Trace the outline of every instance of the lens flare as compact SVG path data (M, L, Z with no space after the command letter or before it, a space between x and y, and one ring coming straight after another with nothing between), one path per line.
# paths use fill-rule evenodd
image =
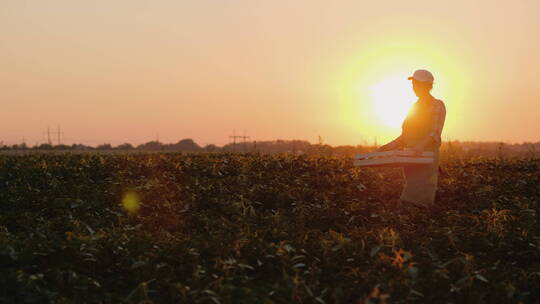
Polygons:
M122 200L122 206L125 211L129 214L132 215L137 213L140 208L140 199L136 192L130 191L128 191L124 196Z

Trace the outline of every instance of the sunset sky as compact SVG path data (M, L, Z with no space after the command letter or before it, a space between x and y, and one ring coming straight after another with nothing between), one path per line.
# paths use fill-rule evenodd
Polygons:
M442 139L516 142L540 141L540 1L471 1L400 0L372 1L304 1L214 0L172 1L100 0L84 1L66 0L44 1L2 0L0 4L0 140L7 144L21 143L23 136L29 145L46 142L46 129L61 127L64 143L100 144L143 143L159 137L160 142L176 142L183 138L192 138L199 144L227 144L234 128L238 134L245 130L254 140L301 139L316 142L319 135L331 145L372 143L375 137L381 143L399 135L401 121L408 106L416 101L406 77L421 68L430 70L435 76L433 95L446 103L447 117Z

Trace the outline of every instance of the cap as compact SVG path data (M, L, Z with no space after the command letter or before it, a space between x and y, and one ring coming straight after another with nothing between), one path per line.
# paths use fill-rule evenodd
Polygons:
M408 77L409 80L414 79L418 81L425 82L433 83L434 79L434 77L431 72L428 71L423 69L419 69L414 72L412 76Z

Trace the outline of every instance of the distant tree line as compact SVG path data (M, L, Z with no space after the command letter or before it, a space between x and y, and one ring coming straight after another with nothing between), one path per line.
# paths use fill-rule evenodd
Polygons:
M287 140L255 141L227 144L221 147L213 144L201 146L189 137L174 143L163 143L156 141L152 141L135 146L129 143L124 143L116 146L106 143L95 146L96 147L82 144L62 145L41 144L29 147L25 144L5 145L0 141L0 151L89 151L148 152L152 151L161 152L184 152L188 153L203 152L215 153L219 152L240 153L279 153L302 154L333 155L351 155L373 151L377 147L372 145L352 145L332 146L325 144L313 144L305 140ZM444 141L441 150L445 155L456 156L481 156L500 157L523 156L536 157L540 156L540 142L533 143L527 142L519 144L508 144L500 142L465 142L457 141Z

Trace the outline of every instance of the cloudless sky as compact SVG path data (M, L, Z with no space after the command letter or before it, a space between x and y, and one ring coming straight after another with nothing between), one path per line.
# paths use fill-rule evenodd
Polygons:
M44 1L3 0L0 5L0 140L7 144L21 143L23 136L29 145L46 141L46 130L61 127L65 143L101 144L143 143L159 137L161 142L175 142L183 138L192 138L200 144L226 144L234 128L240 134L245 128L253 140L304 139L315 142L319 135L331 145L371 143L376 136L379 143L399 135L399 121L385 125L384 113L375 114L376 103L381 101L373 96L373 90L383 84L384 91L399 92L389 96L388 113L401 104L414 102L414 96L402 94L403 87L410 93L410 84L406 77L419 67L431 70L435 76L434 96L446 102L447 120L442 139L519 142L540 140L540 0L486 1L387 0L383 1L318 1L206 0L182 1L103 0L84 1L66 0Z

